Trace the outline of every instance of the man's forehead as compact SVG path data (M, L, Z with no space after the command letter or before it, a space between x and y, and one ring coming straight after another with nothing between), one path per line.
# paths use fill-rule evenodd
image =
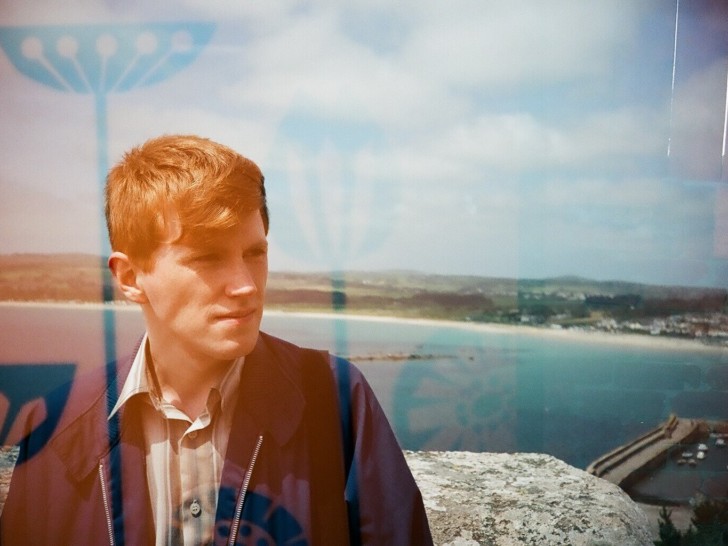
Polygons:
M223 247L230 243L238 232L239 226L225 229L205 229L191 230L183 234L178 240L173 243L179 246L196 250L214 247ZM250 237L251 241L254 238Z
M226 246L232 242L242 242L253 245L266 242L267 238L258 213L259 227L255 222L255 218L248 217L236 223L232 226L224 228L218 228L202 227L184 230L181 236L174 242L180 245L195 249Z
M230 236L224 236L225 232L215 233L209 231L203 234L187 234L171 244L182 249L197 250L203 250L223 246L225 242L230 240Z
M265 231L261 215L258 210L241 212L234 216L229 217L223 225L206 224L186 225L175 210L167 210L164 218L166 237L166 243L176 243L187 246L205 246L217 242L221 243L228 239L232 236L241 233L248 235L252 238L258 238L258 230L265 239Z

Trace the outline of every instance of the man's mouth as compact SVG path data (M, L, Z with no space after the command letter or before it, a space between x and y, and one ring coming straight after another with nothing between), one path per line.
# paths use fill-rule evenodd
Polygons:
M255 316L258 308L247 308L249 309L244 309L222 313L215 315L216 320L246 320Z

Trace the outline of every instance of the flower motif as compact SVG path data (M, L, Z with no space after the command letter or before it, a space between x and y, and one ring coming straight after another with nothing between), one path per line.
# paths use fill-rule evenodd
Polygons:
M153 24L0 27L0 44L17 70L26 76L45 85L62 91L97 95L125 91L137 86L148 85L162 81L193 61L212 34L213 25L202 23L157 23Z

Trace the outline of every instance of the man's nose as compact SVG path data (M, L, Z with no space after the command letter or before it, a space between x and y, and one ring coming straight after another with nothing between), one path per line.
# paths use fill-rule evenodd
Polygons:
M253 277L249 268L244 259L239 259L231 266L226 287L226 294L232 297L236 296L249 295L254 293L258 290Z

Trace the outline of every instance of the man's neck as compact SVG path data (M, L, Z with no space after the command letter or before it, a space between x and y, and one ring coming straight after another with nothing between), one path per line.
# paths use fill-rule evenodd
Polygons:
M176 358L166 359L164 355L160 355L148 343L146 357L155 387L160 397L180 410L193 420L197 418L205 409L211 388L219 387L232 362L209 362L205 363L194 360L180 361Z

